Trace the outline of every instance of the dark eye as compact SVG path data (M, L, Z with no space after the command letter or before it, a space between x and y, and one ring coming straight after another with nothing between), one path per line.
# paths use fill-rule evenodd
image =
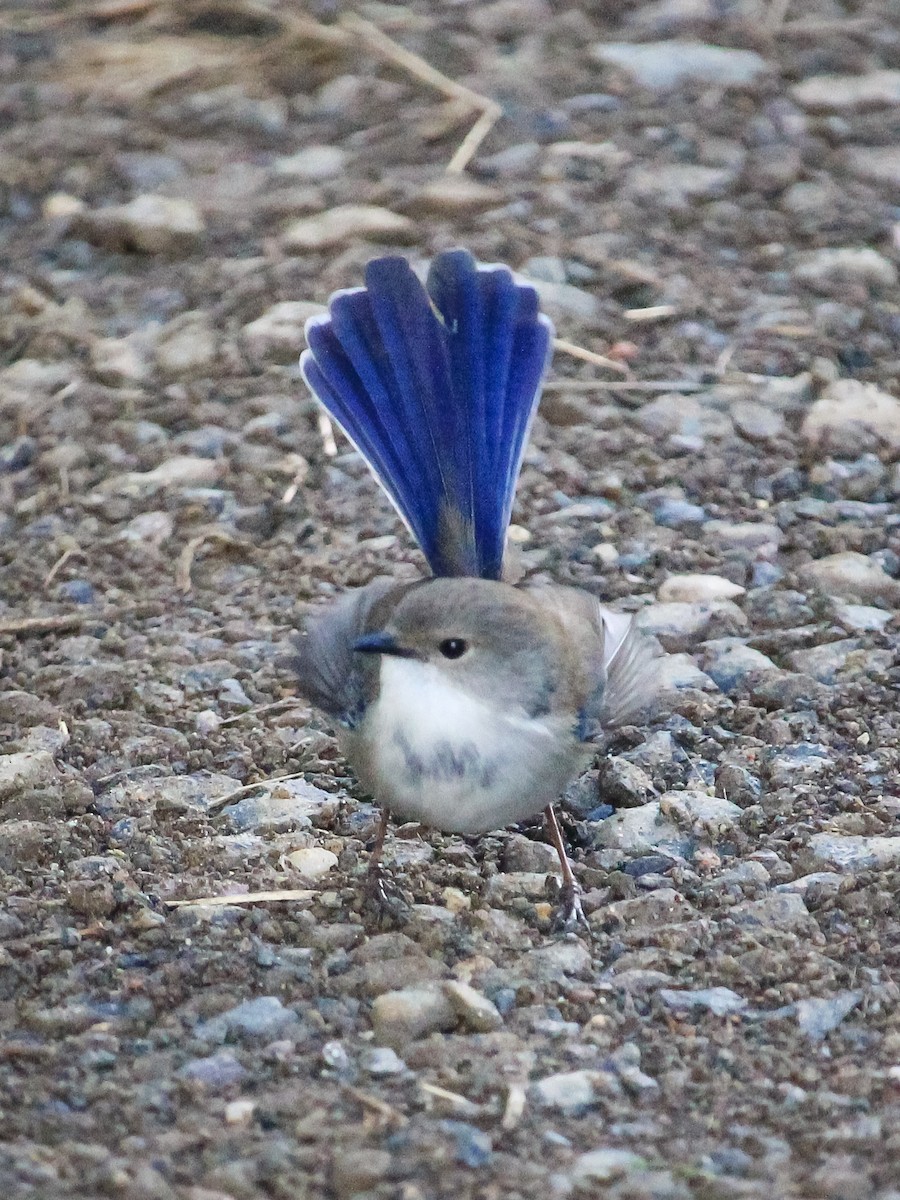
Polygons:
M443 656L449 659L458 659L465 653L468 648L468 644L465 640L458 638L449 638L444 640L440 643L438 648Z

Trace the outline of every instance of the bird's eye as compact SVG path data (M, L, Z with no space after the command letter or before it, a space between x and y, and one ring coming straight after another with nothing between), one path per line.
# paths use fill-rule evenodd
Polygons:
M465 653L468 648L468 644L465 640L458 638L449 638L444 640L440 643L438 648L444 657L450 659L458 659Z

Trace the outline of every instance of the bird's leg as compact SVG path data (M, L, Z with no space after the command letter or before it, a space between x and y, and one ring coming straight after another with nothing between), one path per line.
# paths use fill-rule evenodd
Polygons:
M406 906L400 893L391 887L382 859L383 849L390 818L387 809L381 809L379 823L370 852L365 890L367 903L377 912L380 921L389 918L400 920L405 914Z
M572 931L579 925L587 926L587 921L580 900L581 889L575 878L567 854L561 830L552 804L546 807L544 811L545 822L552 843L557 852L560 861L561 883L559 902L553 920L553 928L557 931Z

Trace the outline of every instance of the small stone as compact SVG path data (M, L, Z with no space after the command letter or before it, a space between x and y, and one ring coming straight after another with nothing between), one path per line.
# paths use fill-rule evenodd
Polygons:
M535 873L542 872L551 873L558 870L558 857L553 847L545 843L535 841L522 835L512 833L504 842L501 853L501 865L504 873L514 873L518 872Z
M737 550L756 551L778 546L783 539L783 534L779 526L766 522L732 522L721 520L710 520L704 528L704 537L725 550Z
M843 991L832 997L804 999L796 1002L795 1009L798 1025L805 1034L813 1040L821 1040L830 1032L837 1028L846 1016L862 1002L864 995L862 991Z
M837 598L864 603L896 605L900 602L900 582L891 578L875 560L857 552L845 551L809 563L798 569L798 576L806 588Z
M505 198L503 193L497 189L481 183L464 174L445 174L426 185L410 203L410 211L422 212L440 216L453 216L484 211L502 204Z
M276 174L308 182L318 182L337 177L345 170L347 161L346 151L339 146L327 145L310 145L295 154L277 157L273 165Z
M215 361L217 353L216 336L207 314L200 311L192 311L181 314L161 328L158 334L155 351L158 368L166 375L175 378L198 376L207 373Z
M685 652L693 649L697 642L713 637L741 634L747 626L747 619L741 610L731 601L722 600L706 603L669 602L650 605L639 612L636 619L637 628L658 638L664 649L671 652Z
M325 848L317 847L309 847L296 850L286 856L286 860L298 873L303 878L310 881L319 880L338 865L338 856Z
M817 290L830 291L832 284L857 283L878 288L894 288L898 281L897 268L889 259L870 247L838 247L815 250L802 256L793 271L794 278Z
M603 798L613 806L627 808L639 806L654 798L657 793L650 776L638 766L621 757L611 755L601 763L599 779L600 791Z
M699 200L719 198L724 195L734 180L734 174L731 169L687 163L673 163L651 166L637 165L629 171L626 188L627 193L638 199L657 200L681 208Z
M42 203L41 209L43 217L49 221L66 221L84 211L86 207L85 202L79 198L63 192L55 192L46 197Z
M288 832L292 829L307 828L334 804L334 797L302 779L277 781L267 786L262 796L249 795L221 811L230 818L232 824L238 832L252 831Z
M631 899L616 901L599 909L591 915L590 921L592 926L596 925L608 929L636 927L640 928L671 924L690 919L696 911L683 896L671 887L663 886Z
M717 768L715 774L716 794L744 808L758 803L762 794L762 782L748 767L741 764L725 761Z
M837 601L834 604L834 614L839 623L850 632L880 632L893 618L893 614L881 608L873 606L854 604Z
M493 1156L493 1146L490 1136L485 1132L466 1122L446 1120L441 1123L444 1131L453 1135L456 1143L455 1157L457 1162L471 1169L477 1169L490 1163Z
M274 996L260 996L246 1001L196 1026L194 1034L200 1041L223 1042L228 1034L251 1039L271 1039L280 1035L290 1026L298 1022L297 1014L291 1009L285 1008L280 999Z
M231 1052L223 1051L204 1058L195 1058L185 1063L178 1072L179 1077L198 1083L211 1090L223 1090L237 1083L247 1075L246 1069Z
M720 690L729 693L742 687L747 677L761 672L778 670L777 665L767 656L744 643L743 639L733 638L711 639L704 643L701 662L704 670L714 681Z
M609 1080L603 1078L603 1073L595 1070L577 1070L548 1076L532 1084L530 1090L533 1100L539 1107L555 1109L561 1112L574 1114L589 1109L597 1100L599 1096L609 1093Z
M729 919L739 926L786 929L806 928L811 929L818 927L806 908L802 895L795 893L773 893L761 899L741 902L728 910Z
M671 498L665 498L653 509L653 518L656 524L669 528L679 529L694 525L702 525L709 519L706 511L702 506L693 504L681 499Z
M147 382L151 376L152 372L144 340L134 336L119 338L100 338L93 342L90 349L91 366L95 377L101 382L112 387L138 386Z
M4 802L32 789L48 787L61 782L62 778L51 754L45 751L16 753L0 756L0 802Z
M786 423L781 413L769 406L752 401L737 401L731 406L730 414L736 430L741 437L753 443L766 443L781 437L786 431Z
M344 205L292 223L283 235L282 244L287 253L325 250L340 246L357 239L369 239L379 241L411 241L415 236L416 226L410 219L378 206L362 205Z
M633 419L643 431L654 437L661 438L676 436L684 437L715 438L728 437L733 431L733 425L728 415L703 402L703 397L688 396L677 393L665 393L639 408Z
M502 1028L503 1020L499 1011L493 1003L473 987L463 982L452 980L444 983L444 990L452 1006L466 1027L477 1033L487 1033Z
M561 978L589 978L592 968L590 952L580 939L560 941L528 951L521 959L521 967L527 976L544 982L557 982Z
M444 1032L453 1029L457 1021L457 1013L442 986L437 983L387 992L375 998L372 1005L372 1021L376 1039L391 1047L401 1049L410 1042L434 1032Z
M840 835L826 832L814 835L809 842L809 847L816 860L839 871L850 873L890 868L900 863L900 836L877 836Z
M544 281L534 278L528 279L537 292L543 309L553 318L567 318L590 322L595 320L600 312L600 303L596 296L590 292L567 283Z
M511 145L491 155L479 158L476 165L479 174L489 177L514 178L531 177L542 155L542 146L537 142L524 142Z
M190 255L198 246L206 227L198 210L190 201L153 194L135 196L128 204L84 211L74 216L71 232L93 243L117 251L135 251L143 253L178 256Z
M839 640L809 649L793 651L788 657L789 666L794 670L806 673L824 684L834 684L840 676L852 675L853 671L845 672L849 659L860 649L861 643L859 639L848 638Z
M13 473L23 470L31 465L37 452L37 443L34 438L27 435L23 435L0 447L0 473Z
M765 60L756 52L685 40L664 40L644 43L599 43L591 48L591 57L600 64L616 66L628 72L639 85L657 90L671 90L690 80L724 87L745 86L770 69Z
M745 588L721 576L700 574L672 575L662 583L657 593L657 597L660 602L708 603L717 600L732 600L745 593Z
M853 174L862 179L879 184L885 184L895 189L900 188L900 149L896 146L875 147L865 146L849 146L846 150L848 165Z
M658 994L663 1004L676 1012L689 1012L696 1009L705 1009L717 1016L724 1016L745 1011L749 1004L748 1000L726 987L716 986L704 989L688 990L661 988Z
M647 1168L647 1161L631 1151L618 1148L601 1148L580 1155L575 1161L568 1175L576 1191L595 1194L598 1187L612 1183L630 1174L644 1172Z
M406 1063L389 1047L374 1047L364 1053L361 1058L361 1068L374 1077L401 1074L408 1070Z
M241 331L241 338L248 353L256 360L261 362L266 360L278 363L295 363L305 345L304 330L307 321L325 311L324 306L304 301L284 301L270 307L260 317L244 326Z
M815 111L848 112L869 108L889 107L900 103L900 70L876 70L864 74L854 75L823 74L810 77L791 87L791 96L801 106Z
M652 801L640 807L616 813L598 826L595 837L597 843L633 855L644 855L660 850L683 856L690 851L694 827L703 832L726 833L737 824L741 815L741 807L724 799L701 792L687 791L667 793L657 801Z
M369 1148L363 1149L339 1148L334 1153L331 1182L333 1190L338 1200L347 1200L360 1194L369 1192L389 1174L391 1166L391 1156L388 1151Z
M900 400L873 385L850 379L839 379L828 385L819 399L812 404L801 426L801 435L806 442L815 447L825 445L845 454L849 439L861 449L876 449L883 444L895 452L900 450Z
M80 579L71 579L59 584L59 595L61 599L77 604L92 604L96 599L96 593L93 585L88 580Z

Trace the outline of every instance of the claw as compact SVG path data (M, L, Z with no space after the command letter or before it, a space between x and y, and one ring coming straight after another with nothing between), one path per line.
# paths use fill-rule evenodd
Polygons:
M585 931L591 936L591 930L581 903L581 890L578 884L573 881L569 883L564 883L560 888L558 902L551 921L551 932L558 934L581 931Z
M364 905L372 912L379 926L403 925L409 917L409 905L401 890L396 886L380 860L372 859L369 867L364 892Z

